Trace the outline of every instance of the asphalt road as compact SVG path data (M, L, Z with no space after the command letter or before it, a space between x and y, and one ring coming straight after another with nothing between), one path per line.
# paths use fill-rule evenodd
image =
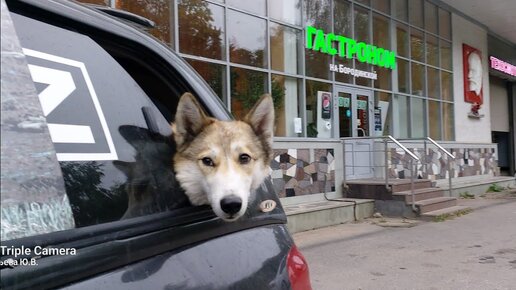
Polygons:
M359 223L347 224L294 234L296 243L308 261L312 285L314 289L448 289L516 289L516 198L504 200L494 200L474 201L475 206L481 206L469 214L443 222L424 222L410 228L393 228L376 226L367 221Z

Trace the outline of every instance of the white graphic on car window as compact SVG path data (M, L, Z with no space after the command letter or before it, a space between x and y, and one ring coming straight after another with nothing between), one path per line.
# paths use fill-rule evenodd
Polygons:
M75 161L114 160L118 159L113 140L97 96L85 65L81 62L41 52L24 48L23 52L28 56L29 68L32 77L35 83L45 86L38 94L43 111L48 123L48 128L57 153L57 160L62 161ZM73 107L73 114L65 111Z

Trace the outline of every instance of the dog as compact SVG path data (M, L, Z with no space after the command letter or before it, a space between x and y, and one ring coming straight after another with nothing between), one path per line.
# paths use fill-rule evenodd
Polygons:
M222 121L209 117L193 95L186 92L180 99L174 121L172 125L173 138L176 145L176 152L173 158L173 165L177 180L187 196L192 205L210 205L217 216L226 221L235 221L244 215L253 193L270 173L270 163L272 159L272 142L274 123L274 110L273 101L270 95L263 95L249 112L242 120L234 121Z

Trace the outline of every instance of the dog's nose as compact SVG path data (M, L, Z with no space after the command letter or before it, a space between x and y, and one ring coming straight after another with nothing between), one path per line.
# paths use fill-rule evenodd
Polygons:
M235 195L230 195L228 196L223 198L220 202L221 209L226 213L232 215L233 215L239 211L241 211L240 210L242 206L242 199L239 197Z

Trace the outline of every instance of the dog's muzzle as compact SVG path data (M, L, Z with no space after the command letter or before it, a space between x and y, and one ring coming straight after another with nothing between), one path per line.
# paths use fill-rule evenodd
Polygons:
M235 195L229 195L220 200L220 204L222 211L232 217L233 216L237 213L239 212L242 207L242 199L239 197Z

